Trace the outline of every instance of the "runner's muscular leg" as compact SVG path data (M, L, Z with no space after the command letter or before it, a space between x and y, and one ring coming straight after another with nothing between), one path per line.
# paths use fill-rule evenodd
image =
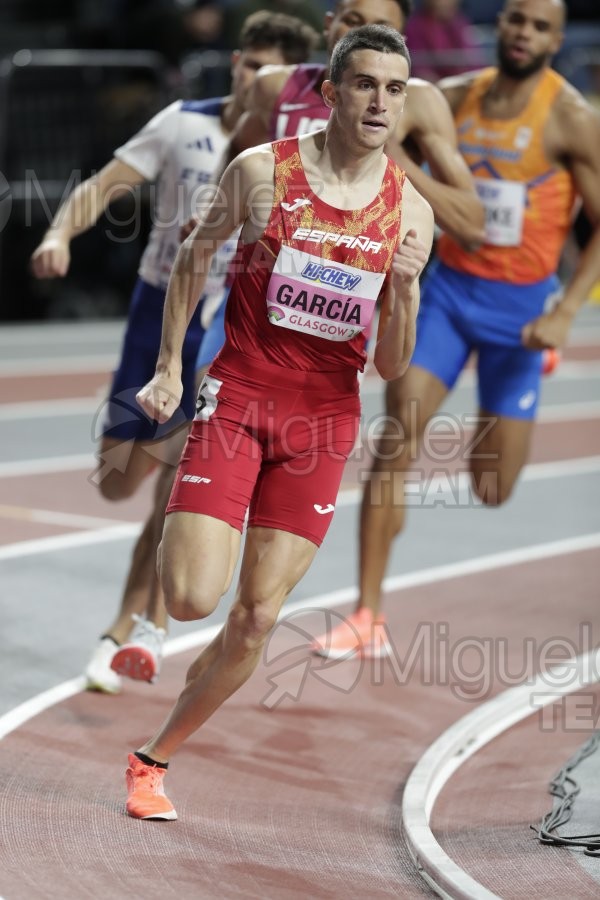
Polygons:
M176 471L176 465L188 431L184 430L178 433L178 440L170 442L170 454L169 461L163 464L157 478L154 491L154 505L135 544L118 614L106 633L120 644L127 640L133 626L132 614L142 615L145 611L147 618L159 627L166 627L167 615L157 573L157 551L164 523L164 513Z
M249 678L259 661L265 641L273 627L285 599L310 566L317 549L316 545L302 537L275 529L254 527L248 529L236 599L221 632L190 667L186 685L169 717L152 739L139 749L159 762L166 762L183 741L203 724L215 710ZM179 512L168 517L167 522L176 515L187 515Z
M179 429L169 442L168 457L161 466L155 485L153 509L151 513L154 523L152 554L152 563L153 575L147 600L146 613L146 618L160 628L166 628L168 617L165 605L163 592L158 575L158 551L163 532L165 520L165 512L170 496L176 473L179 460L190 428Z
M386 383L386 421L383 433L380 437L370 473L363 492L360 526L360 564L359 583L360 593L359 606L371 608L375 614L379 608L381 586L385 573L393 539L401 531L404 524L404 484L406 472L416 457L420 440L428 421L439 407L448 392L446 385L429 371L418 366L410 366L403 378Z
M223 521L207 515L187 512L174 512L166 516L162 539L158 552L158 568L167 611L172 617L181 621L197 620L208 616L216 607L221 597L229 587L238 557L241 538L239 531Z
M486 505L497 506L506 501L510 495L521 470L526 462L529 454L534 421L494 415L480 410L473 440L468 451L474 491Z
M97 458L97 469L91 479L98 487L103 497L108 500L115 501L127 499L135 493L143 480L158 464L170 460L173 454L173 448L181 447L181 434L185 439L190 424L186 423L184 427L163 440L155 441L122 440L103 436Z
M110 636L119 644L124 643L128 638L133 625L132 614L141 614L145 611L153 581L156 581L156 546L154 536L155 527L153 514L150 514L137 540L133 550L127 579L124 589L118 614L111 625L104 633Z

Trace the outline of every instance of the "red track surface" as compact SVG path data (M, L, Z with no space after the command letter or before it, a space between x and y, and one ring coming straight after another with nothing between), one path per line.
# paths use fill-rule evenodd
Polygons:
M30 719L0 742L0 764L5 777L0 802L3 839L0 848L0 890L8 900L99 897L190 898L368 898L429 896L403 845L400 821L401 790L412 768L432 740L480 702L511 685L498 674L470 700L463 698L451 668L439 669L439 647L424 653L414 671L401 677L397 667L357 662L326 664L307 655L308 636L322 630L322 617L316 613L291 620L306 629L306 637L282 623L274 632L267 659L252 678L177 755L166 784L180 817L176 823L137 822L124 813L124 772L127 752L140 744L167 713L195 653L168 658L157 686L128 683L121 697L79 694ZM593 897L599 889L564 852L540 847L528 827L549 809L547 784L552 774L585 737L560 724L548 735L533 717L498 739L455 774L436 807L432 826L444 847L458 863L502 897ZM415 637L445 622L451 652L473 634L485 639L490 664L501 646L505 668L518 672L526 636L538 649L544 640L560 636L578 646L578 622L596 622L599 551L586 551L422 586L387 597L386 607L399 662L406 661ZM149 506L150 483L132 502L115 506L100 500L85 471L4 478L0 519L0 544L80 529L23 520L27 509L43 509L125 520L140 520ZM538 425L532 462L600 454L600 437L597 422ZM48 398L62 396L66 384L89 397L102 382L77 378L62 382L43 379ZM9 403L43 396L33 376L4 396ZM361 461L348 468L346 486L355 486ZM290 694L269 710L273 692L287 690ZM476 650L462 664L479 664Z

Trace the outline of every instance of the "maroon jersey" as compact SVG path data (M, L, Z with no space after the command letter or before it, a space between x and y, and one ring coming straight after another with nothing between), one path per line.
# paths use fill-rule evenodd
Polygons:
M330 110L325 104L321 95L320 88L326 69L323 65L307 64L298 65L285 84L275 104L271 121L270 140L301 135L324 128L329 118Z

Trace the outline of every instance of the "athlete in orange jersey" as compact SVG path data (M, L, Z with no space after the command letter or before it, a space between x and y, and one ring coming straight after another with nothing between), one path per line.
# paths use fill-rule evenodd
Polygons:
M459 148L470 168L486 210L486 240L476 252L467 252L447 233L440 241L438 266L426 281L420 309L415 354L404 378L387 384L386 399L387 425L364 493L361 517L360 596L357 610L340 629L318 639L313 650L323 655L339 657L356 653L383 655L386 651L378 616L381 587L394 538L404 526L404 477L418 449L426 425L454 385L472 350L478 354L479 416L470 462L474 491L483 502L494 507L506 501L528 456L538 394L543 348L558 348L565 343L573 318L600 276L600 118L577 91L548 67L560 46L566 11L562 0L507 0L499 19L498 67L447 79L440 86L453 111L458 131ZM555 273L578 193L596 229L562 295Z
M251 675L286 597L310 565L331 520L345 461L353 446L359 418L358 377L378 295L383 304L374 351L374 362L383 379L397 378L405 369L412 353L419 296L418 277L428 257L433 234L433 217L430 207L383 150L403 111L409 72L408 52L397 30L377 25L353 30L337 44L322 92L332 111L326 130L248 151L230 165L221 180L219 192L205 218L179 251L167 292L161 348L154 379L138 395L148 415L165 422L177 407L181 393L181 348L186 326L196 307L215 248L243 223L240 241L245 267L235 277L227 311L225 344L201 387L197 414L180 466L168 511L159 558L160 576L169 613L180 620L200 619L210 614L229 585L239 550L244 514L250 508L237 595L223 629L189 669L186 687L163 726L129 759L127 811L136 818L177 818L161 786L170 755Z

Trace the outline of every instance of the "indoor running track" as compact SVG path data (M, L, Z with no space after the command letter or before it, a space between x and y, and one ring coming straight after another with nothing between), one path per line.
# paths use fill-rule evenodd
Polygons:
M82 692L80 675L98 634L114 614L135 536L150 501L150 482L133 501L112 505L100 499L89 479L96 432L94 422L117 350L121 323L4 328L0 336L0 550L3 650L0 660L0 759L4 776L0 794L0 894L7 900L98 897L261 898L368 898L433 896L410 854L406 838L430 877L447 871L468 887L452 896L591 898L598 895L600 875L568 851L539 845L531 828L551 806L547 783L597 726L596 667L587 667L579 690L563 678L549 707L532 684L537 673L554 659L584 655L600 643L597 576L600 553L600 310L584 310L561 369L544 384L544 399L531 458L514 498L499 511L475 507L463 485L461 453L436 449L416 463L420 493L410 494L409 526L393 555L385 601L394 653L390 661L325 662L308 655L309 640L350 609L355 590L357 501L381 402L381 385L374 376L365 381L363 439L350 463L332 529L313 568L291 597L254 676L178 753L166 779L178 812L178 822L135 822L124 813L124 773L127 752L141 743L166 715L194 655L223 619L229 601L203 624L175 624L161 679L155 686L129 682L118 698ZM450 736L462 747L447 775L437 780L430 829L412 828L404 787L419 803L421 779L437 747L450 746ZM462 421L473 409L472 375L468 372L446 408L446 424ZM533 686L512 727L502 725L501 709L527 683ZM497 710L492 741L473 735L472 717Z

